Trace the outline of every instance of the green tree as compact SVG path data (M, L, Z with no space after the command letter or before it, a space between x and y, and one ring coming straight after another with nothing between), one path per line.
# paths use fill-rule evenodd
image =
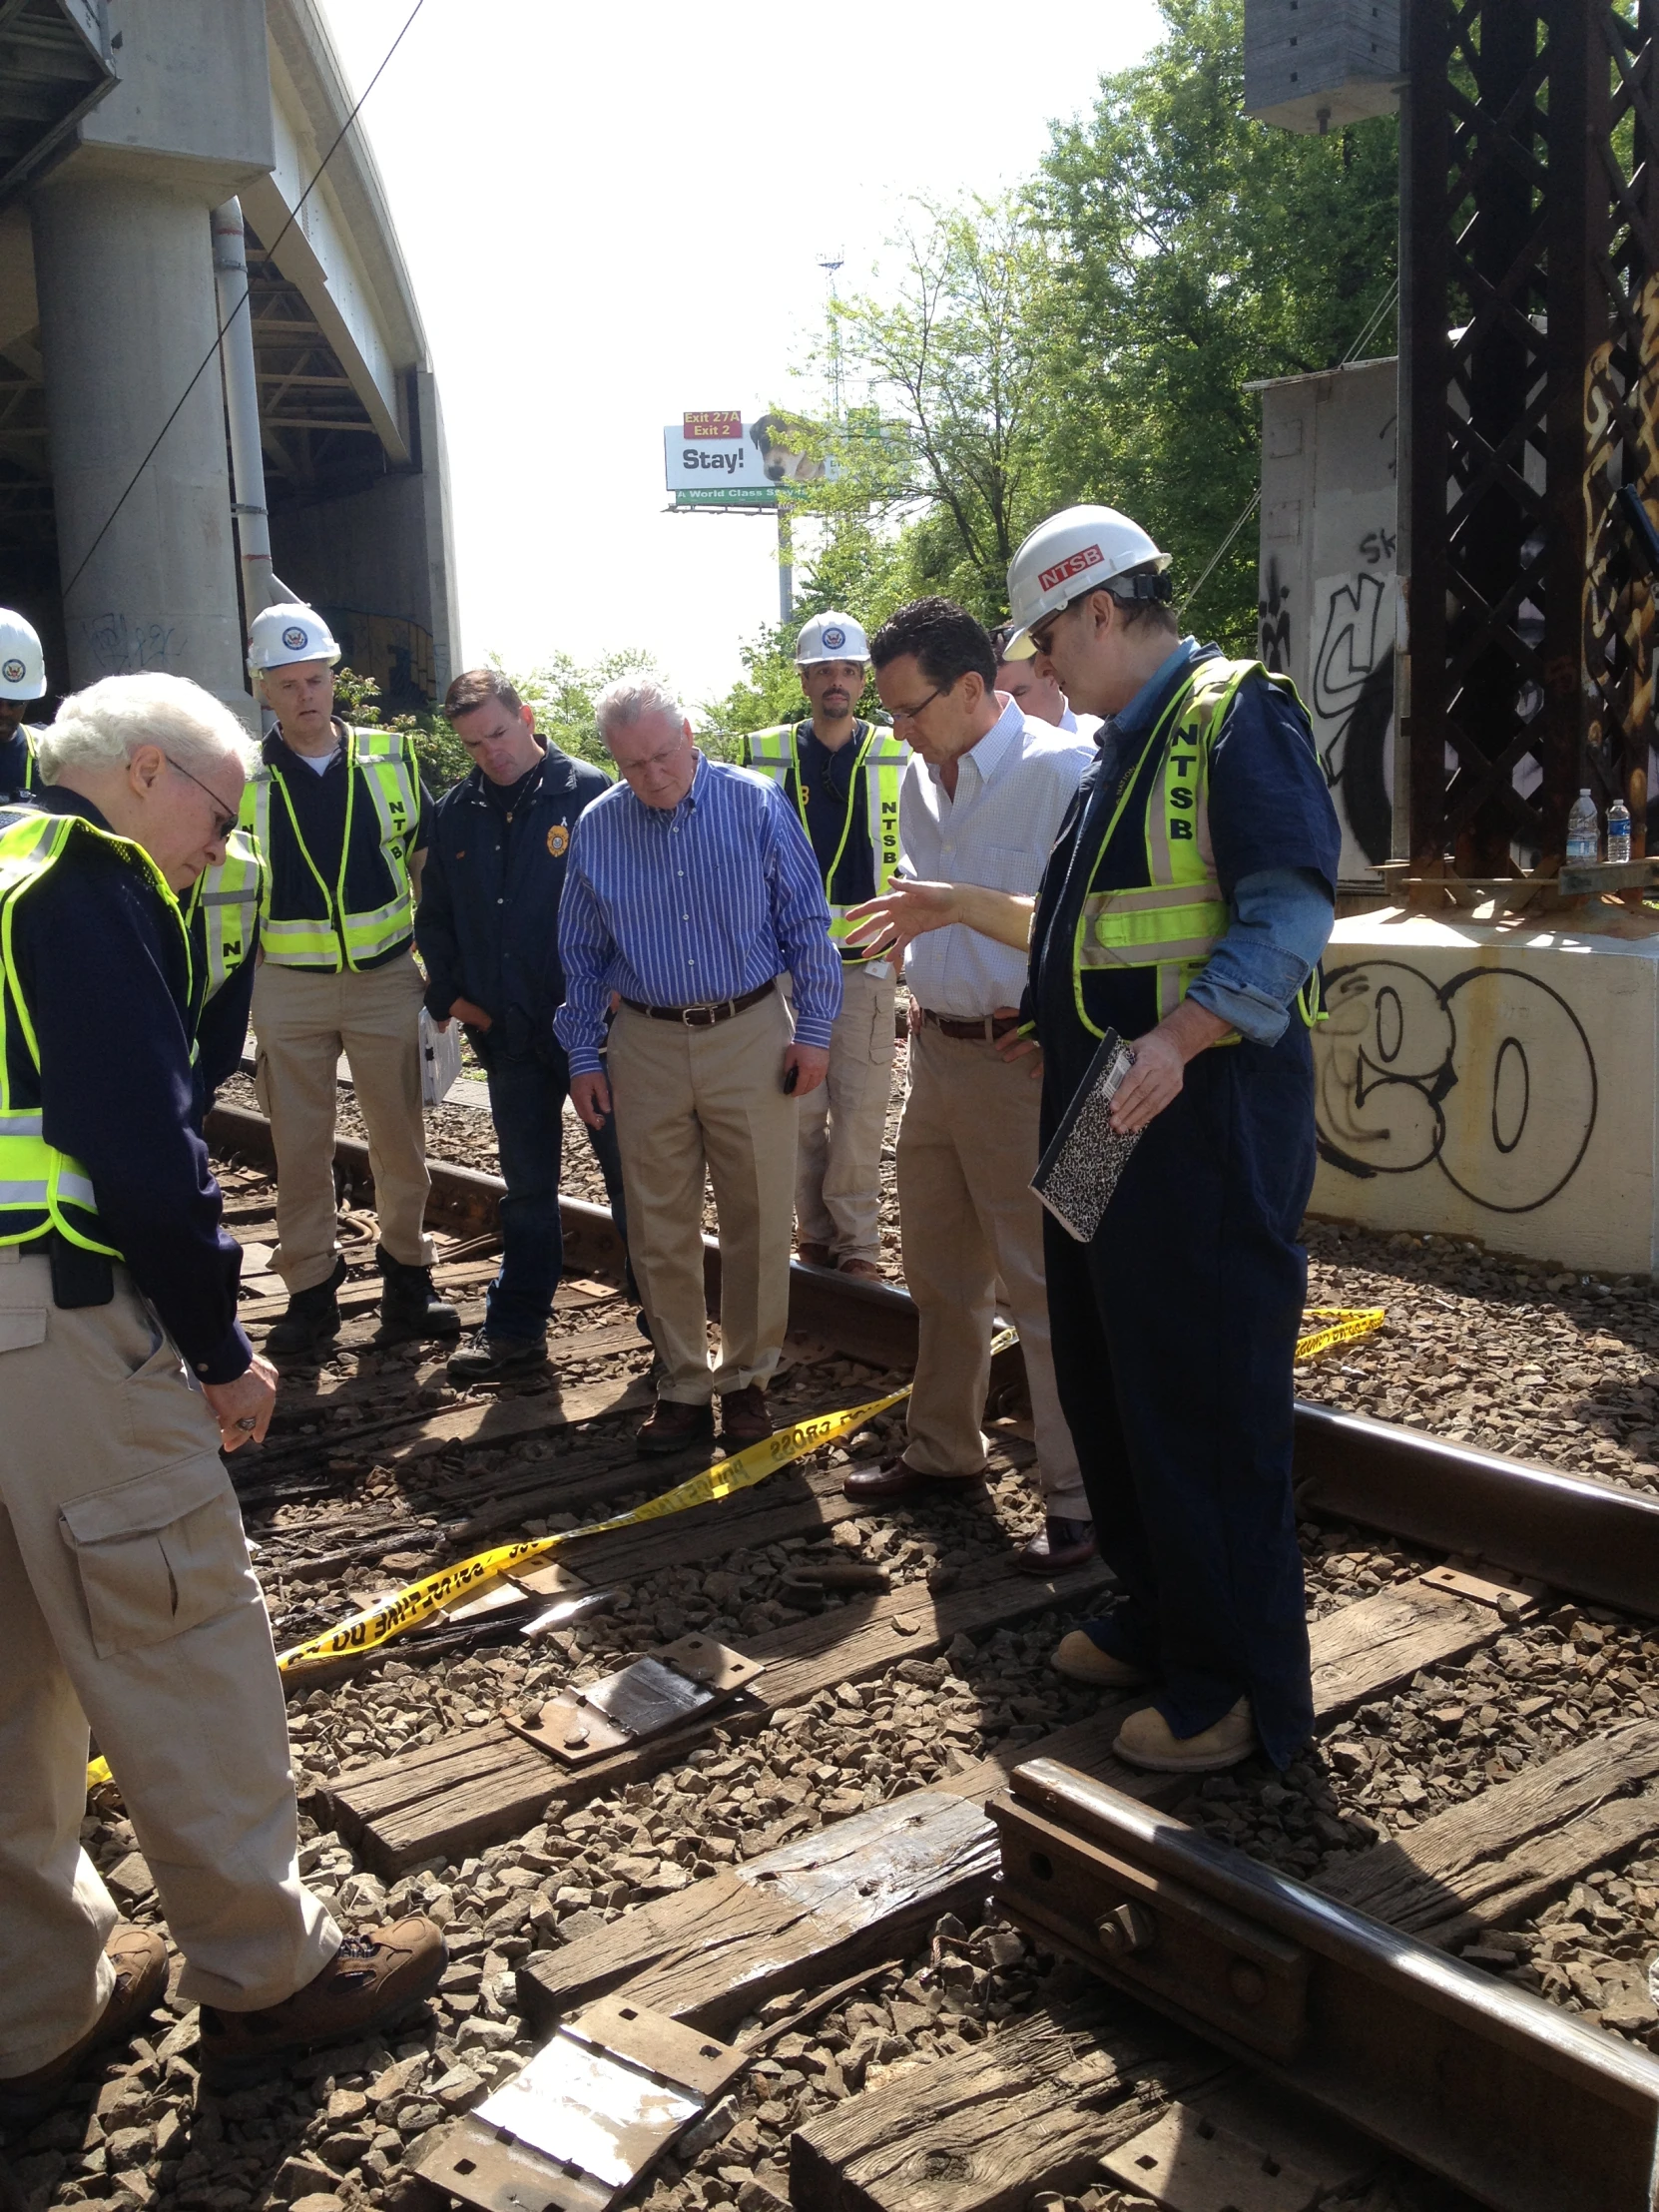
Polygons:
M1017 197L945 207L920 201L892 245L897 264L889 286L836 303L834 314L843 375L868 392L869 414L851 417L838 451L842 503L907 520L898 554L888 568L903 597L941 590L991 620L1002 608L1006 565L1029 523L1041 465L1043 397L1052 350L1048 340L1049 247Z
M1329 368L1344 359L1380 306L1366 351L1384 354L1394 344L1390 292L1397 262L1397 125L1383 117L1316 139L1254 122L1242 113L1243 0L1162 0L1168 35L1142 65L1104 78L1091 120L1057 127L1033 192L1036 219L1049 241L1041 501L1044 512L1078 499L1100 499L1136 515L1175 557L1178 590L1188 589L1258 487L1261 410L1250 381ZM1256 635L1257 531L1246 526L1193 609L1193 622L1238 647Z

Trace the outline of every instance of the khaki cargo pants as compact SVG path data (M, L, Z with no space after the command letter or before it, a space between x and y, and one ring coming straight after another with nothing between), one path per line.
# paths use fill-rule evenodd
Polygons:
M851 1256L878 1263L881 1156L896 1047L894 1012L896 985L893 976L876 977L862 964L842 962L842 1003L832 1028L828 1080L799 1103L800 1148L796 1195L797 1234L801 1242L827 1245L835 1261Z
M53 1305L47 1260L0 1246L0 2078L29 2072L65 2051L99 2016L114 1982L102 1948L117 1909L80 1843L90 1722L120 1790L186 1967L181 1993L232 2011L278 2002L315 1975L339 1947L339 1930L298 1880L296 1814L282 1697L269 1626L211 1411L121 1267L112 1304L63 1313Z

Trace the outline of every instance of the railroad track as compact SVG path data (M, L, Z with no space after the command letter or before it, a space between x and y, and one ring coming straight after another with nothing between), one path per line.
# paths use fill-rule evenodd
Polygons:
M846 1453L784 1470L754 1492L576 1547L545 1587L402 1644L344 1680L296 1683L289 1715L307 1814L306 1871L347 1919L428 1906L448 1916L453 1964L421 2042L343 2055L309 2090L289 2084L190 2143L185 2170L155 2148L188 2020L132 2101L156 2155L126 2172L204 2210L325 2192L396 2204L422 2187L592 2212L628 2185L550 2166L471 2114L551 2036L550 2053L678 2081L693 2124L635 2187L661 2212L1010 2212L1047 2192L1093 2212L1144 2201L1283 2210L1370 2188L1373 2204L1649 2207L1659 2066L1641 2045L1643 1951L1659 1944L1659 1507L1646 1498L1306 1404L1297 1420L1320 1745L1282 1781L1249 1772L1202 1786L1129 1773L1109 1758L1114 1712L1045 1671L1047 1649L1104 1583L1092 1568L1047 1584L1009 1570L1010 1540L1032 1521L1017 1414L999 1419L986 1495L927 1515L854 1513L839 1492ZM566 1204L567 1258L547 1388L457 1397L419 1351L373 1355L366 1300L324 1371L290 1375L266 1452L232 1462L281 1642L297 1640L374 1594L505 1534L586 1520L676 1478L632 1459L629 1415L647 1401L649 1354L615 1288L621 1254L601 1210ZM689 1630L740 1645L766 1672L715 1713L566 1768L519 1732L527 1713ZM790 1365L774 1395L791 1416L871 1398L913 1353L914 1317L901 1293L795 1270ZM498 1184L437 1164L431 1220L456 1297L481 1297ZM269 1131L232 1110L213 1123L235 1230L257 1251L270 1218ZM555 1590L613 1592L610 1608L529 1645L520 1630ZM51 2141L9 2149L40 2195L71 2202L83 2170ZM147 1911L130 1833L113 1814L93 1848ZM363 1148L341 1145L338 1165L360 1274L373 1248L350 1224L368 1181ZM256 1336L281 1300L255 1277L243 1309ZM993 1408L1018 1401L1017 1361L993 1376ZM687 2058L672 2038L689 2030L732 2058ZM1244 2003L1233 1984L1241 1956L1268 1984Z

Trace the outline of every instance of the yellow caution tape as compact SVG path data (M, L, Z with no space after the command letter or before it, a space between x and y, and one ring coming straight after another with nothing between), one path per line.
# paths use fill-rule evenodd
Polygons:
M1304 1321L1322 1322L1326 1325L1299 1336L1294 1356L1297 1362L1310 1360L1337 1345L1373 1334L1382 1327L1385 1319L1385 1308L1352 1310L1346 1309L1308 1308L1305 1312Z
M908 1385L873 1400L790 1425L625 1512L573 1529L494 1547L413 1583L319 1635L276 1656L279 1671L298 1674L371 1650L460 1603L482 1595L517 1571L542 1561L566 1544L707 1504L758 1484L782 1467L847 1434L909 1396ZM1304 1317L1327 1325L1298 1338L1296 1360L1310 1359L1337 1344L1371 1334L1382 1326L1386 1311L1309 1308ZM88 1789L114 1780L102 1756L87 1767ZM1017 1332L1008 1328L992 1339L992 1356L1017 1343Z

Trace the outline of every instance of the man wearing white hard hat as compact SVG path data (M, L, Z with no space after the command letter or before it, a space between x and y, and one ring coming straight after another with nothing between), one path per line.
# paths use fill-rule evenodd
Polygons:
M799 1254L804 1261L855 1277L879 1281L880 1164L895 1052L893 964L848 943L847 909L886 888L899 862L899 791L907 750L889 729L855 714L867 672L868 646L862 626L845 614L828 610L802 625L795 660L811 713L806 720L753 733L746 742L745 765L773 779L799 814L819 864L842 968L842 1001L831 1036L829 1080L801 1103L796 1216Z
M1054 1366L1093 1509L1100 1551L1119 1576L1119 1603L1064 1637L1054 1661L1061 1672L1119 1693L1150 1684L1154 1700L1125 1719L1112 1747L1127 1762L1156 1771L1203 1772L1235 1765L1259 1748L1283 1768L1314 1722L1303 1578L1292 1491L1293 1364L1307 1278L1299 1232L1316 1165L1310 1027L1318 1015L1318 964L1332 925L1341 835L1306 714L1289 681L1178 634L1165 556L1139 524L1112 509L1080 506L1057 515L1026 538L1008 572L1012 614L1073 702L1108 719L1034 903L931 884L882 917L901 938L954 921L1030 947L1026 1014L1042 1051L1044 1143L1055 1131L1110 1032L1132 1045L1136 1061L1110 1103L1113 1127L1138 1139L1090 1242L1044 1221Z
M337 1062L345 1054L371 1152L382 1288L380 1343L459 1336L459 1316L432 1288L434 1249L423 1228L427 1192L418 1018L424 985L413 956L414 899L433 815L409 739L392 731L346 728L332 713L338 647L322 617L306 605L286 604L264 609L251 626L249 663L258 694L278 720L244 799L242 819L266 864L252 1018L258 1041L256 1086L270 1116L277 1162L277 1248L274 1261L289 1292L289 1308L266 1341L276 1355L315 1354L339 1329L336 1290L345 1277L332 1178Z
M18 613L0 607L0 797L35 790L34 741L39 733L30 729L24 718L24 707L46 695L47 685L42 644L33 627Z

